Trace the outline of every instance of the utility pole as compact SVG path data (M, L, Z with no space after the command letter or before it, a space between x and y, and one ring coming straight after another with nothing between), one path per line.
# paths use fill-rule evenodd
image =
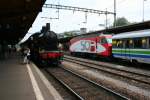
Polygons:
M144 1L145 1L147 0L142 0L143 6L143 17L142 21L144 22L144 9L145 11L144 6L145 6Z
M85 21L82 23L87 24L87 12L85 12Z
M116 0L114 0L114 27L116 27Z
M106 24L105 22L106 26L105 26L107 30L108 26L107 28L108 21L107 14L107 7L106 10Z

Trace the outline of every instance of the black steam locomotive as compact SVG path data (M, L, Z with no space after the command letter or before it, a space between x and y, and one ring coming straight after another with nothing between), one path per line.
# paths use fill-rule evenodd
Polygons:
M58 39L56 33L52 31L50 31L44 27L43 27L41 31L42 32L36 33L29 38L28 41L28 47L30 48L31 56L31 60L32 60L37 63L40 64L38 63L42 64L46 64L49 65L53 64L57 65L62 63L61 62L63 58L63 52L61 51L60 50L58 46Z

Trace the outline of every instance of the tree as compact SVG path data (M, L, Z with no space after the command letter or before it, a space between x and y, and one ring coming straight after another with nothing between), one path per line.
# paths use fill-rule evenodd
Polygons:
M115 24L117 25L115 26L120 26L129 25L130 23L126 18L122 17L121 18L117 18ZM114 27L114 22L113 25Z
M73 33L71 32L64 32L64 37L69 37L73 36Z
M63 33L64 37L70 37L75 36L80 34L82 33L78 30L73 30L71 31L65 32Z

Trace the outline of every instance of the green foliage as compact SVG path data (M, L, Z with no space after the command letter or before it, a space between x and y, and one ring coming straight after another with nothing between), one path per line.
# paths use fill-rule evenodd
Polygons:
M75 36L81 33L78 32L80 31L75 31L77 30L73 31L65 32L63 33L64 37L70 37Z
M71 32L64 32L64 37L69 37L73 36L73 33Z
M129 25L130 23L126 18L122 17L121 18L117 18L115 24L116 22L116 26L120 26ZM114 27L114 22L113 25Z

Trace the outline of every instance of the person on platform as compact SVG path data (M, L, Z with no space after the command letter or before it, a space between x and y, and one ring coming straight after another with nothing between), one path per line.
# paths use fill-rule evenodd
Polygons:
M26 64L30 62L30 49L28 48L27 47L24 51L24 58L23 63Z

